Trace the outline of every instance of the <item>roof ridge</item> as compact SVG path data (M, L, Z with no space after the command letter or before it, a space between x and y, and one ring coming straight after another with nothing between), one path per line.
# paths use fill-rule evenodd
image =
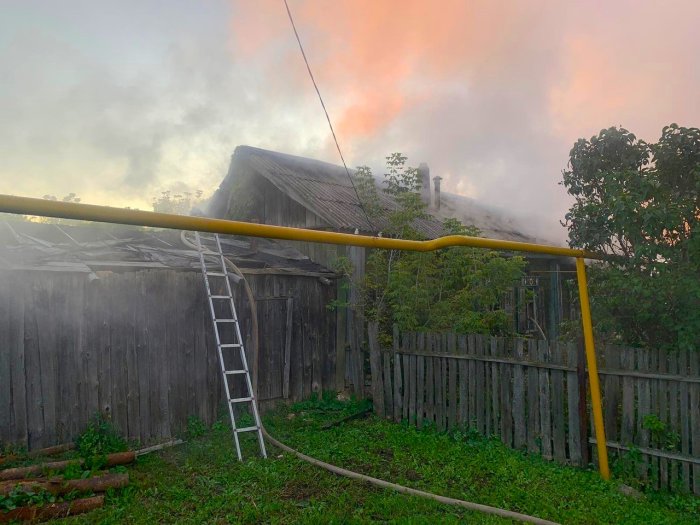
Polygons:
M238 145L234 150L234 155L240 151L242 153L248 155L258 153L264 154L273 157L280 157L304 163L313 163L330 167L340 170L344 173L345 169L343 166L326 161L308 157L305 157L298 155L246 145ZM351 173L357 171L352 168L348 168Z

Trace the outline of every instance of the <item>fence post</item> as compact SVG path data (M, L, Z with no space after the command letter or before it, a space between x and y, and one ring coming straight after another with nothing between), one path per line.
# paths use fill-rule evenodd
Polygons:
M371 382L371 387L373 403L375 412L378 416L383 418L385 414L384 399L384 390L381 366L381 360L378 337L378 325L375 321L368 323L368 336L370 356Z
M395 422L400 422L402 415L402 382L401 369L400 354L398 353L400 346L399 341L400 335L398 327L395 323L393 326L393 367L394 371L393 384L394 395L393 396L393 418Z
M360 399L365 399L365 380L364 357L362 348L364 339L364 326L363 322L359 316L353 313L350 325L352 327L351 344L352 380L356 396Z
M577 372L578 392L578 410L581 457L582 466L588 465L590 461L588 437L588 421L587 398L586 358L583 339L579 338L577 342L577 364L576 368Z

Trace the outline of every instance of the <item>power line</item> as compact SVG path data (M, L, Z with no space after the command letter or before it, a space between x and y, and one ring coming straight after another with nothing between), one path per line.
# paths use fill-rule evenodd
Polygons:
M311 69L292 16L287 0L284 0L284 2L291 25L297 41L309 75L319 99L321 105L330 129L335 144L348 178L354 191L361 209L366 219L373 230L377 230L366 211L348 168L341 149L327 110Z

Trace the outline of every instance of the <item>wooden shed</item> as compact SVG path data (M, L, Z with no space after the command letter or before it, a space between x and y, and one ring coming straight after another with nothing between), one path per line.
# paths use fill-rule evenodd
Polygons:
M108 414L122 434L145 443L181 434L192 416L211 424L217 416L224 399L211 322L197 254L181 243L180 232L93 224L37 223L8 219L0 224L0 443L12 443L36 448L74 439L94 413ZM326 307L336 298L335 274L292 248L262 239L256 241L235 237L221 237L224 251L241 269L254 292L260 324L259 397L262 410L276 402L299 400L315 392L336 389L335 314ZM242 330L250 348L251 334L250 307L239 285L237 304Z

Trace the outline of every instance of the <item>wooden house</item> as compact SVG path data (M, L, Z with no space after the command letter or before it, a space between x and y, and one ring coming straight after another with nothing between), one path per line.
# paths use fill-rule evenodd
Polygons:
M388 213L398 206L389 195L379 191L381 215L370 223L362 208L344 167L320 161L247 146L238 146L233 154L228 172L209 204L208 214L213 217L252 221L268 224L371 235L376 235L386 229ZM517 331L539 338L557 338L560 322L569 316L569 288L565 282L573 275L574 263L570 258L528 255L528 277L513 292L513 304L517 304L524 288L535 292L527 295L532 298L513 312ZM523 242L544 242L526 231L524 220L507 216L464 196L441 191L439 176L433 179L433 192L428 165L423 164L418 168L422 178L422 197L432 217L414 223L414 228L428 239L442 235L442 221L449 217L458 218L463 224L477 227L485 237ZM363 274L366 255L364 248L287 241L287 243L324 266L331 267L339 257L349 257L358 278ZM341 313L338 324L339 330L337 348L342 352L343 345L354 342L352 312Z

